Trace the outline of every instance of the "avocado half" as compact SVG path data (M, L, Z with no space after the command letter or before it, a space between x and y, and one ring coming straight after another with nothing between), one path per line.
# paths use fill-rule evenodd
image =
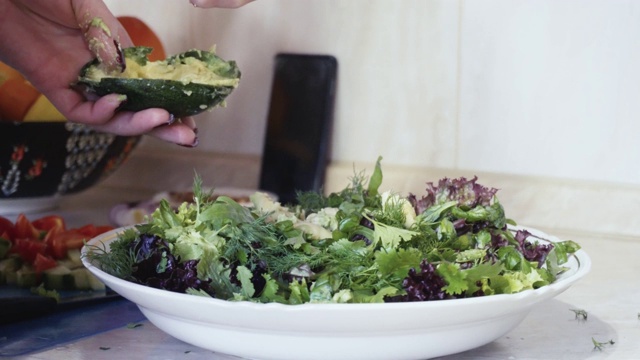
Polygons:
M164 60L151 62L147 59L153 48L138 46L123 49L126 65L124 72L105 72L98 59L89 62L81 69L78 81L71 86L80 90L89 98L100 97L109 94L127 95L127 99L118 110L127 111L138 111L150 108L163 108L176 117L181 117L195 115L222 104L225 99L238 85L241 74L235 61L226 61L217 56L213 51L191 50L170 57Z

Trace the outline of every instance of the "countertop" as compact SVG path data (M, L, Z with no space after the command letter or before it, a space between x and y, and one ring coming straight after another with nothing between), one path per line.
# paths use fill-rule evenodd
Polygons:
M578 242L591 258L592 268L589 274L562 294L535 307L517 328L492 343L467 352L440 358L445 359L580 359L640 359L640 283L637 278L640 270L640 240L634 238L580 235L549 229L540 229L563 239L571 239ZM20 359L62 359L66 360L81 359L236 359L236 357L215 353L192 346L169 336L144 319L135 322L136 326L124 326L15 358ZM146 198L149 194L134 193L102 187L97 188L62 200L59 208L52 212L64 215L70 225L81 225L88 222L107 223L108 208L120 202ZM588 315L586 319L577 315L574 310L584 310ZM604 343L601 349L595 349L593 340Z

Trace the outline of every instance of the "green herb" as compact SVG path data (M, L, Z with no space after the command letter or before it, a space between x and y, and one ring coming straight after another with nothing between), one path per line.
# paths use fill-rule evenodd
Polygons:
M44 284L45 283L41 283L39 286L31 288L30 291L32 294L40 296L49 297L53 298L58 304L60 301L60 294L55 290L49 290L45 289Z
M137 237L138 233L133 229L128 229L123 232L118 240L112 242L108 252L104 244L98 245L85 245L90 249L85 256L93 263L97 265L103 270L113 275L123 279L130 279L132 270L136 260L135 255L130 247L131 240Z
M608 341L602 342L596 340L592 337L591 339L594 346L594 350L597 350L602 351L605 345L614 345L615 343L612 339Z
M133 329L138 327L142 327L144 325L140 323L128 323L126 327L129 329Z
M547 285L566 269L564 265L579 246L571 240L550 244L545 239L527 240L529 233L506 228L514 221L506 218L504 209L495 196L495 189L484 188L472 179L442 180L437 187L430 183L426 196L409 198L380 190L383 178L380 157L370 178L358 172L343 190L326 195L319 192L298 192L298 205L281 205L260 192L251 196L252 206L246 207L225 196L214 198L203 192L201 178L196 174L193 186L194 199L175 210L164 200L147 223L125 231L112 243L108 252L104 247L93 246L87 257L113 276L142 283L132 275L141 254L134 254L134 245L144 236L160 237L164 245L153 259L154 263L144 267L164 276L173 269L169 261L196 261L197 278L206 282L208 287L182 289L189 294L238 301L273 302L296 304L311 302L353 303L382 302L389 300L409 301L407 296L443 299L514 293ZM411 294L416 289L428 289L436 294Z
M109 350L110 350L110 347L101 347L103 346L99 347L99 349L104 351Z
M570 311L574 312L575 316L575 319L587 320L588 316L588 315L587 311L580 309L570 309Z

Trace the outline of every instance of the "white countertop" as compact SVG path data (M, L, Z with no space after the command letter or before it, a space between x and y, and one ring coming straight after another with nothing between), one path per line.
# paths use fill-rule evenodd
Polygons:
M592 270L588 275L559 296L536 307L517 328L496 341L480 348L441 359L593 359L640 359L640 282L636 274L640 274L640 241L626 238L607 238L583 236L575 238L573 234L556 232L552 229L540 229L563 239L571 239L580 243L592 260ZM17 358L22 359L126 359L235 359L235 357L210 352L179 341L164 333L147 321L143 321L140 326L133 329L124 327ZM142 199L149 195L120 192L105 188L98 188L62 201L57 213L62 213L70 224L81 224L92 221L106 223L108 209L117 202ZM600 350L594 349L592 338L603 343L613 340L614 344L607 344ZM588 314L587 320L577 318L572 309L585 310Z

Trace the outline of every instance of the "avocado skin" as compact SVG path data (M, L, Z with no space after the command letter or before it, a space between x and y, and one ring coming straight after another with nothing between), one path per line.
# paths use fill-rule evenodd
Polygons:
M79 80L78 84L83 86L84 93L100 96L111 94L127 95L126 101L118 108L122 111L138 111L150 108L163 108L176 117L192 116L203 112L220 104L233 91L234 87L218 86L213 86L194 83L183 84L182 82L171 80L118 78L104 78L99 82L83 79Z
M110 94L126 95L127 99L119 106L118 111L139 111L151 108L161 108L166 110L177 118L199 114L222 103L236 86L209 85L196 83L185 83L173 80L134 78L102 78L99 82L85 76L91 66L99 66L98 58L93 60L84 65L76 82L71 84L72 88L84 94L86 98L93 99ZM194 57L208 64L209 69L223 77L240 79L241 73L235 61L225 61L213 53L199 50L191 50L167 58L168 63L179 62L188 57ZM153 50L147 47L139 46L123 49L126 57L143 65L148 61L148 54Z

